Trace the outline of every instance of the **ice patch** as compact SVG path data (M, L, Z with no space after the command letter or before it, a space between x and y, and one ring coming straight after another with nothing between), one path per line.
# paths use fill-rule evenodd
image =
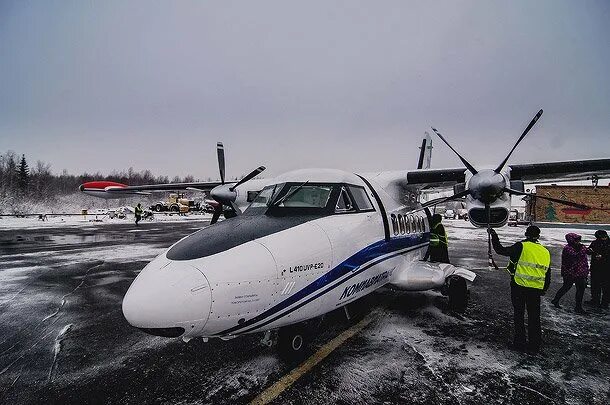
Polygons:
M65 339L65 335L69 332L74 325L72 324L66 324L61 330L55 339L53 350L54 355L53 356L53 360L51 366L49 370L48 379L49 383L52 379L53 373L57 362L57 358L61 350L62 345L62 341Z

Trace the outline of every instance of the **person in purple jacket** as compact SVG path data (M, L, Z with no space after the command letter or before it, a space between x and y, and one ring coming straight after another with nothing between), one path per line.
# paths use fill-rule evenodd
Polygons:
M568 243L563 249L562 254L561 274L563 279L563 286L557 292L554 298L551 302L556 308L561 308L559 302L562 296L571 289L572 285L576 285L576 295L575 312L582 314L586 313L582 307L582 302L586 285L587 277L589 273L589 267L587 257L587 247L581 243L581 236L575 233L568 233L565 237Z

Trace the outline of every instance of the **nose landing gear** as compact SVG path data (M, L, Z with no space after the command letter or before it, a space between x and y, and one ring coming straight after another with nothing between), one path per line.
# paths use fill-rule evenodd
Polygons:
M301 323L280 328L277 337L277 348L281 358L288 360L302 360L305 356L307 347L310 341L310 332L305 328L305 324Z

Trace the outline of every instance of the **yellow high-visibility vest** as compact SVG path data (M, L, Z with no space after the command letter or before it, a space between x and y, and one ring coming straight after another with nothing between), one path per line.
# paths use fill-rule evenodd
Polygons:
M550 253L545 247L537 243L526 241L522 242L523 249L519 258L516 263L509 261L508 270L513 276L516 284L524 287L543 290L547 272L550 266Z
M448 245L446 232L440 233L440 230L436 229L442 224L439 223L434 226L430 235L430 245L434 247L436 247L440 245L444 245L446 246Z

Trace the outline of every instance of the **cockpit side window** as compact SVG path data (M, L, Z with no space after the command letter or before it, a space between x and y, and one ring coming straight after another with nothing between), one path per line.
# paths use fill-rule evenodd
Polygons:
M353 186L349 185L349 190L359 211L374 211L374 208L369 197L364 189L364 188L357 186Z
M266 207L270 204L272 198L277 190L281 189L282 185L275 185L266 187L260 192L258 194L253 200L249 207L249 208L253 208Z
M335 212L340 213L351 212L356 210L349 195L345 187L341 187L341 188L335 210Z

